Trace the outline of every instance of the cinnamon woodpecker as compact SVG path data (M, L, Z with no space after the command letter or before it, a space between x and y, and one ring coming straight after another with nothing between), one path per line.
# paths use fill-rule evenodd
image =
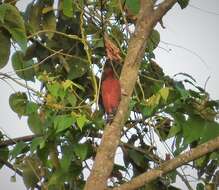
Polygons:
M107 115L114 115L117 109L121 98L121 89L119 80L115 77L112 67L107 66L104 70L101 87L101 93L104 109Z

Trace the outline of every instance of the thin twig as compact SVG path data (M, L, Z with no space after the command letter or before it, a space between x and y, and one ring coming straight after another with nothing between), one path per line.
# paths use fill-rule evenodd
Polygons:
M22 177L23 177L23 174L19 169L15 168L14 167L10 162L6 161L5 161L0 158L0 163L4 164L5 166L12 170L17 174ZM41 187L37 184L36 183L35 188L38 188L36 189L41 190Z

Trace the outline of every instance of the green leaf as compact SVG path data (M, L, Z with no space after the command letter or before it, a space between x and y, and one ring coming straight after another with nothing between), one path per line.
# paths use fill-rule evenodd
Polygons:
M54 10L54 7L52 6L48 6L46 8L45 6L42 10L42 13L45 14L49 12Z
M149 53L153 52L153 51L158 45L160 41L160 35L158 31L157 30L153 30L150 35L146 45L146 52L150 52Z
M72 94L68 96L67 99L68 101L71 105L73 108L76 104L77 100L75 95Z
M75 154L79 157L81 161L85 160L87 156L88 152L88 144L84 143L85 144L77 144L74 146L74 150Z
M18 10L15 6L5 3L7 4L1 4L0 7L0 25L2 25L12 36L14 40L18 43L22 50L25 50L27 46L27 39L25 29L24 21Z
M57 116L54 120L54 126L56 130L56 133L62 132L63 131L72 126L72 125L75 121L75 118L71 115L59 115L61 116Z
M37 164L35 163L34 162L29 160L25 166L24 165L22 169L23 169L22 175L23 173L23 180L25 185L27 189L34 189L34 188L37 184L39 181L39 179L37 175L38 174L37 172L39 171L35 171L35 167L33 167Z
M184 100L190 96L190 95L189 91L187 91L182 83L183 82L175 82L175 87L177 91L178 91L181 96L182 99Z
M20 51L18 51L14 53L12 57L12 64L13 68L18 76L23 79L29 81L34 81L34 74L35 76L33 67L34 63L33 60L24 60L24 54Z
M9 104L12 110L18 114L19 116L26 115L26 109L28 101L27 96L25 93L17 92L18 93L11 94L9 98Z
M54 171L48 182L49 188L49 190L58 189L56 190L60 189L58 190L62 189L63 184L62 186L62 184L66 177L66 173L65 173L62 171L56 171L55 173Z
M35 134L41 134L43 133L44 123L42 122L40 117L38 113L32 113L34 114L30 114L28 118L28 125L30 130Z
M41 149L45 147L45 141L43 137L37 137L33 139L31 144L30 149L31 153L32 153L36 150L37 150L38 147Z
M153 94L150 98L149 97L145 103L147 106L154 108L159 105L160 99L161 99L161 95L159 93L154 95Z
M64 146L63 149L62 153L63 151L63 156L61 160L60 161L61 166L62 170L67 172L70 166L71 162L74 157L74 151L73 146L69 145L71 146Z
M9 156L9 152L8 147L2 147L4 148L0 148L0 159L3 161L7 161ZM2 168L4 164L1 162L0 163L0 170Z
M77 162L72 162L70 166L68 174L69 173L73 176L71 177L76 177L80 175L83 169L82 164L80 161L75 161ZM83 188L84 187L80 188L83 189Z
M137 15L140 9L140 0L126 0L125 3L126 1L126 5L131 13L135 15Z
M191 117L184 123L183 128L183 133L185 140L186 143L190 143L196 140L199 140L201 136L202 137L206 123L204 120L199 117L194 117L196 116L192 117Z
M1 57L0 62L0 69L4 67L8 62L9 57L10 53L11 42L10 41L10 37L7 33L2 30L0 30L0 59Z
M53 11L48 13L47 13L43 15L43 29L52 31L56 31L56 17ZM54 32L47 32L47 35L50 40L54 35Z
M200 143L203 143L209 140L217 137L218 135L219 137L219 123L212 121L206 121L205 124L202 137Z
M147 117L151 116L154 112L154 108L149 106L142 105L141 107L141 111L144 116Z
M27 105L26 109L26 113L29 114L37 113L37 111L39 107L39 105L33 102L28 102Z
M7 9L6 6L0 5L0 22L3 23L4 23L4 20Z
M76 120L78 127L82 130L83 127L87 122L88 121L85 115L81 115L77 117L76 116Z
M175 121L173 126L171 127L167 138L170 138L177 135L178 133L182 131L185 120L185 119L184 115L178 113L174 113L172 116L174 117L174 121Z
M173 125L170 129L169 133L167 137L168 138L170 138L174 136L182 130L180 126L181 125Z
M64 0L63 3L63 11L64 15L68 17L72 17L73 15L73 1L71 0Z
M10 154L12 158L11 159L17 158L16 157L20 154L21 154L23 150L27 145L22 141L20 142L18 142L11 152L10 153Z
M95 49L98 48L104 48L104 43L103 39L95 39L94 43L93 41L93 46Z
M187 7L189 3L189 0L177 0L178 4L180 5L181 9L183 9Z
M60 97L58 96L62 93L60 92L65 90L63 89L61 84L57 82L53 82L55 83L49 84L48 83L47 87L52 96L56 97Z

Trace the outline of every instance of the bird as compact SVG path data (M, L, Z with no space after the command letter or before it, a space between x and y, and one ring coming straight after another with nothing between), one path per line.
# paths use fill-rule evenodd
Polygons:
M121 88L119 80L117 79L111 66L108 66L104 68L104 69L101 86L101 91L102 101L105 112L109 117L114 115L118 108L121 97Z

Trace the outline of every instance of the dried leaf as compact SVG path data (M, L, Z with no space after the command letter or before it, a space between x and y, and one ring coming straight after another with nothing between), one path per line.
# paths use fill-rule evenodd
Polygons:
M105 35L105 44L106 48L107 58L112 61L119 62L121 59L120 55L120 51L118 47L116 47L116 45L111 41L107 35Z

